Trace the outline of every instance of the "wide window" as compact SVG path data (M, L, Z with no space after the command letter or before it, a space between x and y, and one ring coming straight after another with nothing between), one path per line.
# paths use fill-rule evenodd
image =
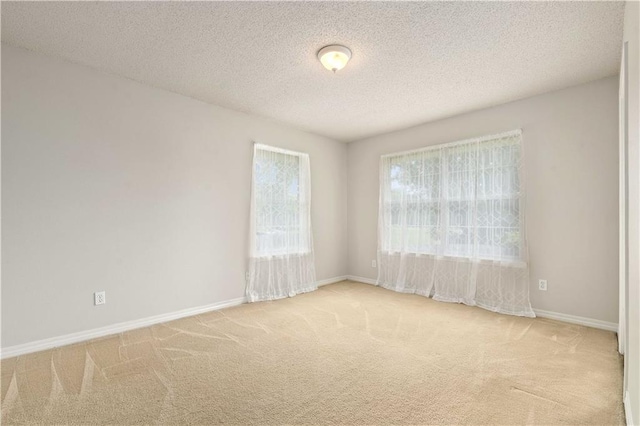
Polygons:
M265 145L255 144L253 161L250 222L250 249L247 291L248 301L270 300L291 296L316 289L314 261L312 242L310 210L311 195L310 186L310 162L308 154L291 151Z
M487 139L433 147L422 150L382 157L382 192L383 206L381 229L381 250L389 252L404 252L484 259L505 260L517 260L521 259L522 243L520 200L521 137L517 132L510 135Z
M378 249L378 283L383 287L398 291L433 296L436 300L477 305L494 311L534 317L529 301L529 284L524 219L524 188L522 176L523 153L521 130L496 135L431 147L413 151L382 156L380 166L379 242Z

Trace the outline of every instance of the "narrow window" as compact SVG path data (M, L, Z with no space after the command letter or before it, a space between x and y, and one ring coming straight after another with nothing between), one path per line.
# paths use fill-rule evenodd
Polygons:
M290 296L315 289L315 276L310 215L310 170L308 154L291 151L259 144L254 144L254 153L251 210L251 248L247 294L250 301L269 300Z

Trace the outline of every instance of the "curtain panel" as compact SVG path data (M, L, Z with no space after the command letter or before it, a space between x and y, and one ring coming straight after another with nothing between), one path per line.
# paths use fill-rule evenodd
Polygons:
M378 243L378 284L394 291L420 294L440 301L461 303L507 314L535 317L529 299L529 274L525 233L522 132L517 130L510 132L407 152L382 156L380 164L379 232Z
M292 296L317 289L315 272L310 210L310 164L308 154L291 151L254 143L254 149L250 217L250 243L249 270L246 294L249 302L278 299Z

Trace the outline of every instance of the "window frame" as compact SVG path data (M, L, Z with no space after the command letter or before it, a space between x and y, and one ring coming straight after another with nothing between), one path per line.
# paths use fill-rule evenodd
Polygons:
M400 206L400 223L394 226L401 232L408 227L402 225L402 221L406 219L406 209L403 215L402 208L403 200L392 202L383 198L383 191L391 192L390 187L385 180L383 173L391 173L392 159L418 153L422 153L430 151L440 151L444 149L459 146L476 146L480 144L511 137L516 137L519 148L518 169L518 188L517 193L507 196L501 195L479 196L477 192L478 179L481 171L487 168L478 167L473 170L476 184L472 199L449 199L446 194L447 174L446 163L439 154L441 165L445 164L444 170L439 170L439 199L417 202L426 203L437 203L439 219L435 228L440 233L439 237L440 241L429 249L422 247L412 250L406 250L406 243L402 243L404 253L419 256L435 256L454 259L469 259L479 261L498 261L502 263L518 265L527 261L524 213L525 206L524 191L524 147L521 128L511 131L452 142L433 145L417 149L381 155L380 198L384 203L380 203L380 210L379 231L379 250L384 253L391 254L398 253L398 250L388 246L390 234L384 235L387 224L383 223L383 216L392 210L394 205ZM519 236L517 256L495 256L481 255L477 247L470 256L455 254L448 254L447 234L450 229L449 222L452 202L458 202L477 203L478 200L495 202L502 200L517 202L518 210L518 226ZM476 220L473 225L467 225L468 229L473 229L477 240L478 230L482 228L511 228L506 226L498 227L480 226ZM393 224L386 228L387 234L392 230ZM512 165L500 167L515 167Z
M309 154L258 143L254 143L254 155L252 167L251 189L252 193L251 214L252 218L251 223L251 256L257 259L282 258L293 256L304 256L313 252L313 243L311 235L311 219L310 214L311 210L310 195L310 177ZM257 219L255 215L258 208L259 199L256 195L257 191L256 185L257 173L258 174L256 156L259 150L281 154L297 158L298 162L298 199L297 206L298 224L298 239L302 238L303 233L308 233L308 237L304 238L304 243L300 245L294 250L287 250L288 246L284 246L280 249L274 251L266 252L258 249L258 243L259 237ZM308 173L304 189L303 186L303 173ZM303 167L307 167L308 171L303 171ZM306 164L302 163L306 160Z

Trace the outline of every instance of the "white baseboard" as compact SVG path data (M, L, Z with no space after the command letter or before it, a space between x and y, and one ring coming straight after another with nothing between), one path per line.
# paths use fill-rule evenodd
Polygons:
M198 307L190 308L178 311L120 323L95 329L73 333L65 335L8 347L0 349L0 359L8 358L71 344L132 330L216 310L239 305L247 302L246 297L242 297ZM537 316L617 332L618 324L582 317L540 310L534 310ZM377 285L376 280L357 276L347 275L317 281L318 287L347 280L374 285ZM631 412L627 411L629 417Z
M94 329L36 341L4 348L0 349L0 359L8 358L76 343L83 341L120 333L132 330L178 319L203 313L213 311L246 303L246 297L243 297L206 305L140 319L123 322L112 325Z
M95 329L73 333L52 338L44 339L19 345L7 347L0 350L0 359L8 358L67 345L106 336L120 333L132 330L178 319L220 309L239 305L247 302L246 296L234 299L202 306L154 316L120 323ZM318 281L317 282L318 287L346 280L348 276L340 276Z
M583 317L536 309L534 309L536 316L544 318L552 319L575 324L611 331L617 332L619 324L610 322Z
M318 287L343 281L348 279L348 277L346 276L339 276L331 278L317 281L317 285Z
M375 279L366 278L357 276L348 275L347 278L348 280L363 283L374 285L377 285L377 280Z
M625 392L624 402L624 406L626 421L626 425L628 426L632 426L636 425L633 418L632 413L631 405L630 396L628 391Z
M575 324L616 332L618 331L618 324L589 318L565 314L542 310L533 309L537 316L544 318L552 319ZM373 279L356 276L348 275L347 280L368 284L377 285L377 281Z

